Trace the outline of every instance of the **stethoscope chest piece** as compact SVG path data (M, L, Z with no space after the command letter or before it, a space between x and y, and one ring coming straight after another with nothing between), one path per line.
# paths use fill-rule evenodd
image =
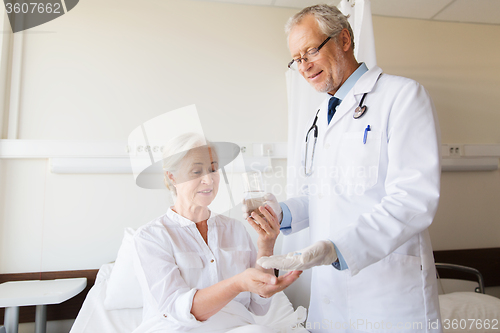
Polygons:
M367 110L367 106L365 105L363 105L363 103L368 93L369 92L365 92L362 97L360 102L358 106L355 110L353 116L354 119L358 119L363 116L366 112ZM381 72L378 77L376 83L382 74Z
M367 107L365 104L364 106L360 106L356 107L354 114L353 113L353 118L356 119L357 119L364 115L367 109Z

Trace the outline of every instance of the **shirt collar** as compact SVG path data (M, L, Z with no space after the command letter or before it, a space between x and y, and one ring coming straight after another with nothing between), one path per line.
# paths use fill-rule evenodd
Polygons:
M348 92L352 89L358 80L362 75L368 71L368 69L365 63L361 63L361 64L349 77L337 91L334 96L335 97L341 100L343 100L346 96Z
M184 227L185 226L192 225L196 223L182 216L174 211L173 210L170 206L167 212L167 216L173 221L179 224ZM211 221L216 215L211 211L210 210L210 215L208 220L207 223L211 222Z

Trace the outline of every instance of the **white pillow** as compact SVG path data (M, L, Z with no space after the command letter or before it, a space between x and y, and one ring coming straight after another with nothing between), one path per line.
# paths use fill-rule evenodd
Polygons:
M439 300L441 312L441 319L444 332L472 332L476 333L483 332L498 332L500 323L498 321L500 317L500 299L492 296L473 292L454 292L449 294L439 295Z
M104 306L106 310L112 310L128 308L139 308L143 306L142 292L133 267L133 236L135 232L133 228L126 228L124 232L124 237L108 281L106 295L104 302Z

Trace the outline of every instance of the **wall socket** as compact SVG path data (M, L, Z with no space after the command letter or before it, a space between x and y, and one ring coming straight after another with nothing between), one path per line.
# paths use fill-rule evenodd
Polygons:
M460 145L450 145L452 144L448 145L449 152L449 156L451 157L455 157L455 158L463 156L462 155L463 147Z
M273 144L262 144L262 152L261 150L262 156L273 156L274 152L273 150L274 150Z

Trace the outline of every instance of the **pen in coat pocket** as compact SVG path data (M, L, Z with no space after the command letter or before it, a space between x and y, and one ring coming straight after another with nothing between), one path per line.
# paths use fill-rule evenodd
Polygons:
M364 131L363 144L366 144L368 131L371 131L371 128L369 124Z

